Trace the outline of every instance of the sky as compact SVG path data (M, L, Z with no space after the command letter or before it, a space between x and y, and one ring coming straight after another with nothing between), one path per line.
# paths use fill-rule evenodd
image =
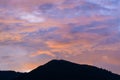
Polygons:
M112 71L112 72L120 74L120 14L120 0L0 0L0 70L13 70L23 72L27 72L39 66L44 64L49 61L53 59L63 59L71 61L76 63L83 64L93 65L102 68Z

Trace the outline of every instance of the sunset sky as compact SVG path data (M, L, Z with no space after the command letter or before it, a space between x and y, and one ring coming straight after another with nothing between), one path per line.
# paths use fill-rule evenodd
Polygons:
M109 70L115 73L116 73L120 74L120 0L0 0L0 70L13 70L23 72L29 71L53 59L63 59L67 60L81 64L87 64L96 66L101 68L101 67Z

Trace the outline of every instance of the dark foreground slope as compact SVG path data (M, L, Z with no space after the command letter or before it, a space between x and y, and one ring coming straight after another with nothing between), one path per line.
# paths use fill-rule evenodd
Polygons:
M12 80L21 75L23 73L20 73L12 71L0 71L0 80Z
M32 71L27 74L26 74L23 76L21 76L15 79L16 80L120 80L120 76L116 74L114 74L110 72L96 67L85 65L81 65L77 64L62 60L53 60L44 65L39 67Z

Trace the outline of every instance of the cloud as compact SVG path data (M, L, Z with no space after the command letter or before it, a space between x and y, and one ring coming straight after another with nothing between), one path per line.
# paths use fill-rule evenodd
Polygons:
M40 50L39 50L36 52L31 54L30 57L33 57L38 56L44 54L48 55L49 56L55 57L55 55L49 51L44 50L46 51Z
M100 67L106 68L118 73L120 72L118 69L119 65L119 51L120 45L119 47L120 38L119 40L120 25L119 23L120 19L119 12L120 14L119 5L119 1L107 0L106 1L100 0L43 0L12 0L9 2L6 0L0 0L0 12L1 10L0 17L0 45L1 43L0 50L0 61L2 61L2 64L0 65L0 69L4 70L7 69L15 70L20 71L29 71L38 66L43 64L51 59L59 57L60 58L69 60L74 62L86 64L96 65Z
M23 36L22 36L18 34L13 34L7 33L9 34L1 32L0 35L0 42L13 41L17 41L18 42L22 41Z
M27 13L24 13L20 15L20 19L26 20L27 21L31 23L38 23L46 21L45 20L45 19L41 17L41 18L35 15Z

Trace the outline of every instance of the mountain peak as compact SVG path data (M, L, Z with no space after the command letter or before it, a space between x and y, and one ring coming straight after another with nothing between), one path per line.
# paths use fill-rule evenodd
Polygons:
M54 59L50 61L47 63L55 62L66 61L61 59L60 60L58 59Z
M72 65L75 64L73 65L78 65L78 64L65 60L60 59L60 60L55 59L53 60L52 60L42 66L44 66L48 67L47 66L52 68L53 67L59 68L63 67L67 67ZM41 66L39 67L37 68L41 68Z
M50 61L44 65L37 68L25 75L21 77L16 78L15 80L40 80L38 79L45 80L50 80L48 79L53 80L120 80L120 76L112 73L106 70L92 66L86 65L80 65L75 63L69 62L71 61L61 60L57 60L55 59Z
M67 63L65 62L70 63L72 62L66 60L60 59L61 60L55 59L52 60L45 64L51 64L55 63L53 64L58 63Z

